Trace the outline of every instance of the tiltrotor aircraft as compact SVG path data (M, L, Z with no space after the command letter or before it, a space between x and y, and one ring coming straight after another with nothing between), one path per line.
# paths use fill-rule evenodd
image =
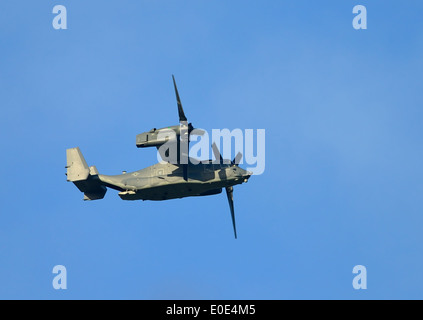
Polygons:
M173 139L178 151L176 161L162 162L138 171L116 175L103 175L99 173L95 166L88 166L79 148L71 148L66 150L67 160L67 181L73 182L80 191L84 193L84 200L95 200L104 198L107 188L116 189L122 200L164 200L194 196L205 196L219 194L225 188L230 208L235 238L237 238L234 210L233 193L233 186L247 181L252 174L238 166L243 154L238 153L234 160L224 160L221 155L215 143L213 143L212 148L216 160L200 161L195 162L184 158L188 153L188 145L191 134L202 135L204 131L193 128L192 124L187 122L182 106L174 77L172 75L177 102L180 125L153 130L136 135L136 146L140 148L149 147L157 147L162 157L168 156L168 149L161 152L161 146Z

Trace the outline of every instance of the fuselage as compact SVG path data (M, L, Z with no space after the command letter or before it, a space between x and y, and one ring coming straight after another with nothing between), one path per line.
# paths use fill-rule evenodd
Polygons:
M106 186L120 191L119 196L124 200L163 200L188 197L191 196L201 196L217 194L221 192L223 187L228 187L247 182L251 174L245 170L236 165L215 163L209 161L205 163L194 164L190 162L188 165L188 178L186 182L183 178L183 172L182 165L167 163L159 163L141 170L124 174L111 176L107 175L99 175L100 182Z

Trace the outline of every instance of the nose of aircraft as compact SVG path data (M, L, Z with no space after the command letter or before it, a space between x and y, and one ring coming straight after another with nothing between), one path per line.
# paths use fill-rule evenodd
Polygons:
M249 178L250 178L253 173L253 172L248 171L241 168L237 166L232 169L234 169L235 177L237 180L242 178L243 182L247 182Z
M244 182L248 182L248 180L252 175L253 173L249 171L245 171L244 169L243 175L242 175L244 179Z

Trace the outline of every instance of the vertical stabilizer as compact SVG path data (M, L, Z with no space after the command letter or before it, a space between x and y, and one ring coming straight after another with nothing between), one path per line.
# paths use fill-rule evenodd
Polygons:
M91 200L102 199L106 193L107 189L101 182L98 176L98 171L95 166L89 167L88 166L78 146L77 148L66 149L67 161L67 181L73 182L80 191L84 193L84 200Z
M90 170L78 146L77 148L66 149L67 161L67 181L80 181L85 180L89 177Z

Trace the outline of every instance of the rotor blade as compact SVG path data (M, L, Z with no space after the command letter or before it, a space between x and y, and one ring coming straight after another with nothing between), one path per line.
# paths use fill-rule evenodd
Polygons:
M233 188L231 185L230 187L226 187L226 191L231 213L232 222L234 231L235 239L237 239L236 225L235 220L234 208L233 195Z
M188 164L183 164L183 177L185 181L188 181Z
M212 146L212 150L214 155L216 159L220 161L220 163L223 163L223 158L219 151L219 150L215 142L213 142Z
M196 128L194 128L190 131L190 135L192 135L203 136L206 132L205 130Z
M232 164L234 165L238 165L240 163L243 156L241 152L238 152L234 159L233 158Z
M186 123L187 119L184 113L181 102L175 80L174 75L172 75L173 82L176 96L177 100L178 111L179 115L179 120L180 122L185 121Z

